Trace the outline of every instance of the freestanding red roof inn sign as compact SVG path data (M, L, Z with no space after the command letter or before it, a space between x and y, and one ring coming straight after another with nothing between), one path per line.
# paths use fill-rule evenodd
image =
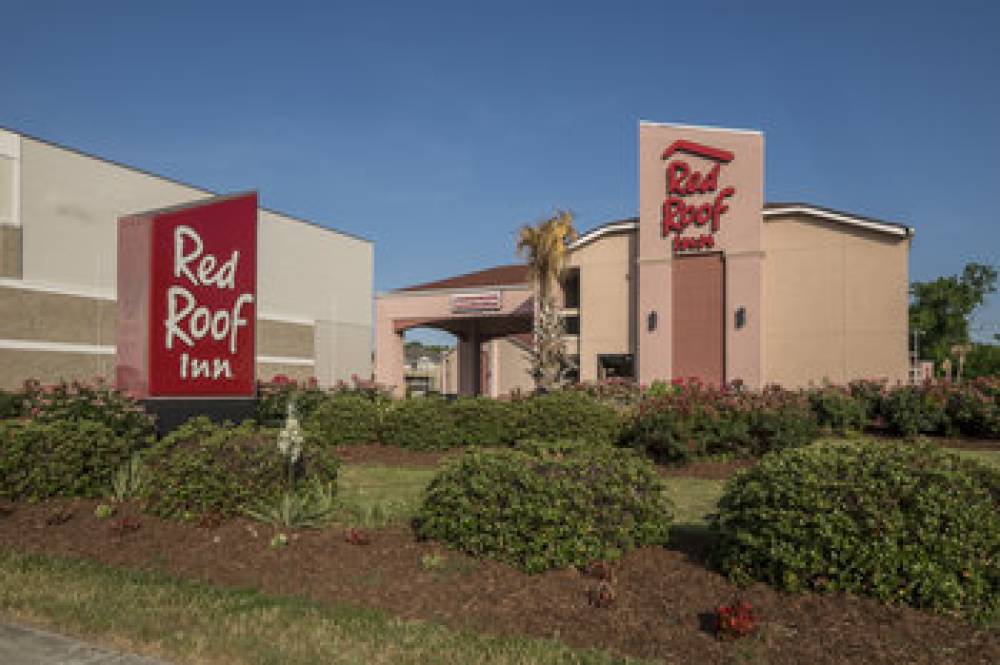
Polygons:
M126 217L119 219L118 248L118 324L116 380L118 387L141 399L162 398L253 398L255 391L255 325L256 319L257 193L246 193Z

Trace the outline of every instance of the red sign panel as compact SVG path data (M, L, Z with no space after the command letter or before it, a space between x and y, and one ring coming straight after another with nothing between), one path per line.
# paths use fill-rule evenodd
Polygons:
M677 140L665 149L661 158L669 161L666 171L666 195L662 207L662 235L665 237L674 232L673 251L714 248L716 232L720 229L722 216L730 209L726 201L737 193L734 187L719 184L723 166L735 158L732 152L684 140ZM693 169L686 160L674 156L681 152L716 162L706 173ZM699 235L683 235L687 227L695 227Z
M125 316L119 325L119 386L143 397L248 397L254 395L255 357L257 219L257 196L254 192L146 214L120 220L119 251L130 247L149 258L144 261L120 257L119 286L120 308ZM131 279L148 284L145 295L127 284ZM136 344L144 344L144 354L128 350ZM142 270L145 264L146 275L127 275L127 271ZM122 358L133 358L132 367L123 366ZM143 331L145 339L132 339ZM140 361L145 367L133 366Z

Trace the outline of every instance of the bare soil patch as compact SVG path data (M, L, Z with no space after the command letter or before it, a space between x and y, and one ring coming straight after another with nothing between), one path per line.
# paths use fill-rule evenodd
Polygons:
M126 504L109 520L94 517L95 501L73 500L14 505L14 511L0 518L0 547L93 560L116 566L149 569L224 585L379 608L403 617L439 621L450 626L496 634L553 637L571 645L604 648L618 653L682 663L764 662L778 664L821 663L1000 663L1000 633L908 608L891 608L870 600L837 595L785 595L761 584L742 591L705 566L705 535L696 529L679 534L671 548L647 548L630 554L613 567L614 600L609 608L595 608L590 601L602 579L569 569L529 577L505 565L455 554L436 544L417 541L407 528L367 531L368 545L351 544L345 528L290 532L290 545L277 549L269 545L274 528L237 518L211 528L157 519ZM734 642L718 641L712 631L712 611L739 594L753 605L762 620L757 635ZM112 520L130 518L140 523L138 530L114 530Z

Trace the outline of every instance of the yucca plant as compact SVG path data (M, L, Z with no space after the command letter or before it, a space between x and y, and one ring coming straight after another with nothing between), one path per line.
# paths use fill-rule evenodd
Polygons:
M245 508L247 515L256 520L289 528L317 528L331 521L335 515L337 506L333 484L314 481L304 488L294 488L284 491L277 501L264 502L253 508Z
M141 487L143 476L143 467L140 453L134 452L130 459L119 467L112 480L112 496L118 502L122 502L131 497L136 495Z
M288 401L286 421L278 436L277 447L285 459L287 471L287 484L285 489L276 501L264 501L256 506L244 508L244 512L253 519L290 528L315 528L332 520L336 511L335 488L334 483L324 483L314 479L307 487L301 488L297 486L295 475L295 467L300 458L304 439L298 419L294 401Z

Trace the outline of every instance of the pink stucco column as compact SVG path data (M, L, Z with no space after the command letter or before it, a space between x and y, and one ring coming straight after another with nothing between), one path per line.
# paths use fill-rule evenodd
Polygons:
M640 201L639 248L638 375L642 383L672 378L674 359L672 283L675 251L672 245L674 232L664 233L664 214L666 199L673 196L669 166L677 158L704 175L719 167L717 186L708 191L689 189L683 200L688 205L710 205L723 190L733 188L725 200L726 210L720 213L718 230L705 219L687 227L681 235L689 238L711 233L714 244L698 250L680 249L684 253L721 252L725 255L725 303L723 312L725 380L740 379L752 387L759 387L763 380L763 257L761 249L763 194L763 135L756 131L703 128L642 122L639 128L639 179ZM747 313L747 324L738 331L734 325L735 313L740 307ZM657 325L651 329L649 321L654 311Z
M376 322L375 335L376 339L375 360L375 380L379 383L390 387L394 396L399 397L405 397L405 383L404 374L405 358L403 334L395 331L393 318L389 309L381 302L376 300Z
M459 395L474 396L479 394L480 390L481 364L481 340L477 327L473 322L467 334L459 338L458 345Z

